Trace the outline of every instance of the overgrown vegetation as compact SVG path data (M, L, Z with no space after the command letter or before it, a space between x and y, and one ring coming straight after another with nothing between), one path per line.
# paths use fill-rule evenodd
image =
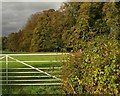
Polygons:
M64 65L62 70L63 72L63 81L64 85L63 86L63 90L68 94L120 94L120 43L119 39L120 33L120 29L119 31L120 25L119 19L120 13L120 6L115 3L83 3L79 5L80 10L79 8L80 15L79 15L75 26L70 29L72 30L67 33L70 33L79 34L72 37L73 41L71 46L74 48L74 52L68 57L68 61ZM71 3L70 6L76 6L78 9L77 5L73 5L76 3ZM69 35L68 38L71 36L73 35Z
M116 94L120 93L120 77L119 79L120 73L120 48L119 48L117 40L109 40L105 37L97 37L83 44L82 49L79 50L81 51L71 54L67 63L65 63L65 64L62 70L63 70L63 75L64 85L63 87L66 92L67 90L67 93L78 94ZM105 39L102 39L103 38Z

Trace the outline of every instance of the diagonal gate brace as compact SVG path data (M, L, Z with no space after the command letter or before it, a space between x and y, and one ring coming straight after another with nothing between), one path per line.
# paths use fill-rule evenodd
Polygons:
M61 79L55 76L53 76L50 74L41 70L38 68L32 66L24 62L14 58L10 56L7 56L10 58L16 61L17 62L21 63L29 67L38 71L38 72L46 74L46 75L54 78L55 79L63 81Z

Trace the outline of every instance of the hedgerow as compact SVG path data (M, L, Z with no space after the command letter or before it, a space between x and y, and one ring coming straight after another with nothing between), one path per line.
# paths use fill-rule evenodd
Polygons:
M64 82L63 83L63 90L68 94L119 94L120 92L120 70L120 48L119 43L117 40L113 39L108 39L107 37L103 36L98 36L94 38L87 42L82 43L81 49L74 53L72 53L70 54L67 59L68 59L66 63L64 65L62 69L63 74L62 78Z

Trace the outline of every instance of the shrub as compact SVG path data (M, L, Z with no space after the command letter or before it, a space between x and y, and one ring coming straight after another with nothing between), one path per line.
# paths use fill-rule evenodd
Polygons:
M93 39L87 42L81 43L83 44L81 49L78 52L72 53L68 56L68 60L67 61L64 65L62 69L63 74L62 78L64 82L63 83L63 90L67 92L69 94L116 94L120 93L120 77L120 49L119 44L117 40L108 39L107 37L103 36L98 36Z

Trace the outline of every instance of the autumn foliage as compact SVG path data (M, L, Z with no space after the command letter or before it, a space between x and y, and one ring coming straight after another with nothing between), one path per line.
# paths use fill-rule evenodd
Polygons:
M119 2L82 2L67 2L60 6L62 7L58 10L51 9L36 13L32 15L28 20L25 26L20 31L16 33L12 33L7 37L3 37L3 50L17 51L40 52L42 51L47 52L71 52L67 58L67 62L63 65L62 70L63 89L66 93L71 94L120 94L120 6Z
M73 94L116 94L120 93L120 86L119 88L120 82L120 77L119 79L120 73L120 49L116 40L110 40L105 37L104 38L102 41L102 39L103 37L97 37L85 43L84 44L82 47L82 51L79 51L75 53L71 53L71 54L68 59L67 63L65 63L62 70L63 74L64 83L63 87L64 91L65 91L70 94L70 93Z

